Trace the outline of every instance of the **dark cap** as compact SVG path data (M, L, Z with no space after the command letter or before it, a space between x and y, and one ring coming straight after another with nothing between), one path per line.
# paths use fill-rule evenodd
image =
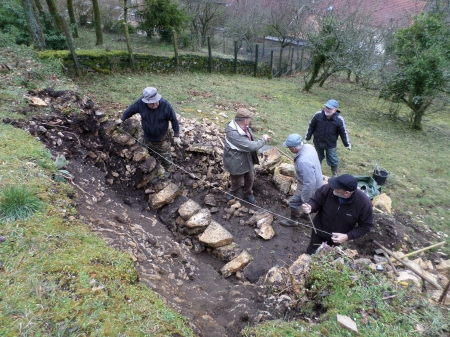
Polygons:
M351 175L347 174L343 174L343 175L333 178L329 178L328 182L333 188L334 189L342 189L346 191L352 192L356 190L357 188L357 181L355 177Z

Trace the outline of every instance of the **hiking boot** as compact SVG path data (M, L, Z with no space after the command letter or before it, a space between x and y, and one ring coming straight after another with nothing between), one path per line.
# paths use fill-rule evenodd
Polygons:
M332 176L333 178L338 176L338 167L337 165L335 166L331 166Z
M235 197L235 196L231 194L227 194L226 197L227 201L230 201L234 199Z
M300 212L299 210L291 209L290 220L284 219L280 221L280 225L288 227L296 227L300 225L297 222L300 216Z
M256 203L255 202L255 199L253 195L251 195L247 197L244 197L244 200L252 204Z

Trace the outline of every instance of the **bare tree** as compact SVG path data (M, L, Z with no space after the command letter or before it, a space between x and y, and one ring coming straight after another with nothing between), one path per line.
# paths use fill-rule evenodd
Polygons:
M205 46L207 36L213 36L214 30L215 27L223 25L223 21L225 13L225 3L215 0L180 0L181 3L187 14L190 18L190 23L189 27L192 35L195 39L194 48L197 46Z
M331 75L344 71L351 72L355 72L360 75L367 69L371 67L370 63L373 62L373 58L376 54L376 49L381 37L374 28L367 25L371 21L372 9L366 5L366 0L362 0L358 2L348 0L346 5L344 2L341 7L336 8L329 6L323 9L322 12L315 16L315 20L311 22L306 34L307 38L310 55L310 69L305 78L305 85L303 90L309 91L316 82L321 87Z
M30 35L32 37L33 43L39 50L45 50L45 41L41 25L39 21L38 11L33 1L34 0L22 0L22 4L29 29Z
M315 8L319 5L320 1L316 0L267 0L265 5L267 12L267 34L278 38L282 48L288 45L293 41L297 40L304 37L303 31L306 24L307 20L315 10Z
M264 14L265 12L264 3L258 0L239 0L241 1L234 2L228 7L226 24L225 24L227 35L233 39L239 42L239 49L242 45L242 42L246 42L247 47L247 51L252 52L253 50L253 44L257 37L262 37L265 29L267 20Z
M58 31L63 32L63 27L56 3L54 0L46 0L47 5L50 13L53 19L55 26L55 27Z
M95 25L96 39L96 46L103 45L102 23L101 18L100 9L98 0L92 0L93 9Z
M73 28L74 28L73 35L74 38L78 38L79 37L77 25L73 4L73 0L67 0L67 5L70 22Z

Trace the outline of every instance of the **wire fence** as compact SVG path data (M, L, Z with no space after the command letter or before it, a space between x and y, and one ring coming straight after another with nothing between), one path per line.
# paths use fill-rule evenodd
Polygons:
M161 42L161 36L147 37L145 33L139 31L130 35L132 49L134 53L139 53L166 56L174 56L176 52L178 56L189 55L194 55L209 56L215 59L233 59L244 60L254 62L256 67L262 64L269 66L272 70L272 77L288 76L308 69L310 62L310 54L309 49L305 41L299 40L292 41L289 45L282 47L278 39L274 37L268 37L260 38L252 42L238 41L232 39L226 36L223 31L218 29L212 36L204 37L184 33L176 38L176 48L173 42ZM108 48L119 50L127 50L126 40L124 34L120 33L110 34L111 39L116 42ZM171 36L166 41L171 40Z

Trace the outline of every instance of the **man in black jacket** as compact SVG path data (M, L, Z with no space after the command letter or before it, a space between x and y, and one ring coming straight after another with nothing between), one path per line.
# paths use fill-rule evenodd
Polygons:
M302 210L306 213L317 213L313 221L314 227L312 231L310 243L307 249L306 253L311 254L315 253L318 247L324 242L331 246L334 245L339 245L348 240L352 240L360 237L366 234L371 230L373 223L373 214L372 203L366 194L357 188L357 181L353 176L346 174L341 175L341 176L329 179L328 183L317 190L314 196L306 203L302 204Z
M144 135L146 145L164 158L161 163L166 172L164 176L169 177L172 164L171 150L171 146L168 129L170 121L174 134L174 143L181 148L181 140L179 137L179 124L174 111L169 102L160 95L155 87L148 87L143 90L143 95L124 112L121 118L116 121L118 125L138 112L141 117L141 123Z
M351 150L351 145L345 123L344 118L340 115L340 111L336 109L339 107L337 100L331 99L325 105L324 109L315 113L309 124L305 140L309 141L314 134L313 142L321 163L326 156L327 164L331 167L332 177L336 177L338 173L337 140L339 135L345 147L349 150Z

